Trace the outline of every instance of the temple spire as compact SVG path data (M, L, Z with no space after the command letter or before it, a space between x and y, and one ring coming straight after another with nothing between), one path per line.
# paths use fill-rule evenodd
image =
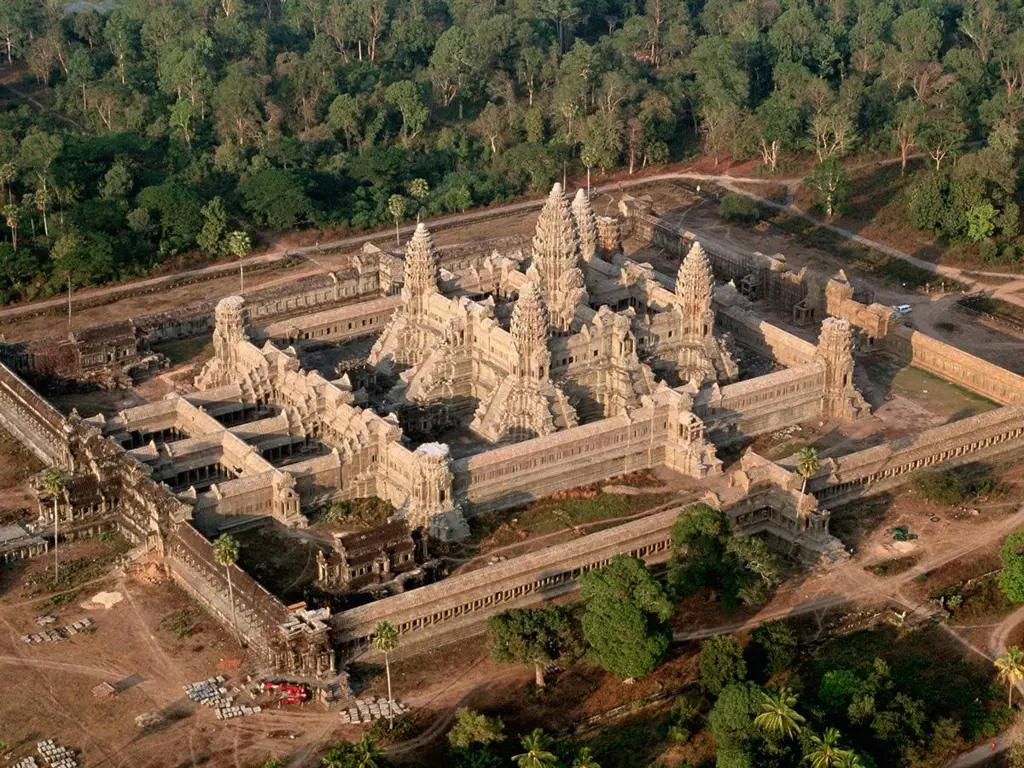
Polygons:
M403 296L408 303L429 293L436 293L438 289L439 270L436 254L434 250L432 236L426 226L421 222L417 226L413 236L407 244L404 268L404 277Z
M560 184L555 182L539 216L533 241L533 261L538 271L541 283L538 287L542 293L547 293L563 273L578 266L579 254L579 238L573 216Z
M522 378L536 379L546 379L550 362L550 356L547 346L548 324L548 315L541 296L532 282L527 282L521 288L511 316L510 332L516 345L520 360L518 373Z
M709 260L699 242L695 242L684 259L678 272L676 284L676 294L681 299L684 309L688 313L696 315L710 310L713 294L713 276Z
M576 225L579 237L580 249L580 255L584 261L589 262L593 260L598 248L598 232L596 219L588 196L584 190L578 189L572 204L572 212Z

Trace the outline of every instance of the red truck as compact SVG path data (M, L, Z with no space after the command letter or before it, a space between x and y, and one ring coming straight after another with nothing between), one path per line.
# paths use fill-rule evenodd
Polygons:
M304 684L299 683L277 682L264 682L262 690L275 692L279 694L278 700L279 704L300 704L309 700L310 694L308 687Z

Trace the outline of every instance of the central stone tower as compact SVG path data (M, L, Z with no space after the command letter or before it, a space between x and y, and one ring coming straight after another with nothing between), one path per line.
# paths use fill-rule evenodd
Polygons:
M572 329L577 307L588 299L583 275L579 267L580 255L580 240L575 219L560 184L556 183L553 187L539 217L533 241L533 263L529 274L536 283L550 314L550 323L558 333L569 333Z
M506 376L490 394L481 401L470 428L492 442L519 440L545 435L578 424L576 412L562 391L550 381L550 352L547 345L548 333L548 319L541 296L533 284L529 282L523 285L512 313L510 332L512 342L511 357L514 361L512 375Z

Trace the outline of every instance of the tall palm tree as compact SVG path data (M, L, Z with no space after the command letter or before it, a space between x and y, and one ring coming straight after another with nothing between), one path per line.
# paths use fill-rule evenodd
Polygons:
M852 752L841 749L839 745L840 733L836 728L831 727L826 729L824 736L811 733L808 740L808 747L805 757L810 764L811 768L839 768Z
M796 471L803 477L802 493L806 493L807 482L809 478L819 471L821 467L819 457L816 449L811 446L806 446L797 453Z
M600 768L600 766L594 759L589 747L583 747L579 752L572 764L572 768Z
M800 731L805 718L794 709L798 699L787 686L782 686L773 693L769 691L760 692L759 713L754 720L755 725L767 732L788 738L795 737Z
M513 762L520 768L553 768L557 762L557 757L550 750L553 739L544 733L543 729L537 728L520 739L521 745L525 752L521 754L513 756Z
M816 449L810 446L806 446L797 453L796 472L802 476L803 480L801 492L801 505L803 502L803 498L806 493L807 484L810 477L817 473L821 467L819 457Z
M386 751L380 748L372 736L365 732L356 746L356 757L357 759L356 768L377 768L378 765L377 760L385 756Z
M998 679L1008 685L1008 706L1012 706L1012 690L1024 677L1024 651L1017 646L1010 646L1002 657L995 660L994 664L998 672Z
M399 642L398 632L394 625L385 621L379 621L376 626L371 642L373 648L384 655L388 690L388 709L389 729L393 728L393 701L389 662L389 654L397 649Z
M231 575L231 566L238 562L240 546L237 540L230 535L222 534L213 542L213 553L215 561L225 568L229 593L229 599L231 614L231 621L237 637L239 644L243 643L236 619L233 595L233 585Z
M55 586L59 580L59 567L58 548L59 498L65 491L65 479L62 470L57 467L49 467L42 472L41 483L43 490L50 494L53 499L54 549L54 580Z
M837 768L864 768L863 763L858 755L852 750L846 750L842 755L838 764L837 763Z

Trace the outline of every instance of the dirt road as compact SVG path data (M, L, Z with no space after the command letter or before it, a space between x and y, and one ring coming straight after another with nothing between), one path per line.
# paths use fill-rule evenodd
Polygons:
M1000 286L997 291L1000 298L1024 306L1024 299L1016 294L1024 288L1024 276L995 272L971 270L969 275L964 270L928 262L843 228L827 223L796 207L792 201L796 191L804 181L800 178L774 178L746 177L685 171L675 171L637 177L592 187L592 195L610 194L657 183L676 181L708 181L734 193L751 197L763 205L803 218L857 243L910 263L922 269L958 280L970 286L976 286L978 276L1004 279L1008 276L1015 278ZM386 240L391 232L378 231L302 247L280 249L239 260L235 265L248 267L281 261L291 255L315 257L325 251L354 249L368 242ZM72 310L76 301L106 296L112 299L143 289L152 289L186 278L199 277L225 271L222 263L198 269L117 285L80 291L72 297ZM480 209L426 220L433 231L539 209L546 198L540 197L506 205ZM0 322L11 322L21 317L37 314L40 309L64 309L67 305L66 296L0 309ZM787 190L785 203L779 203L754 193L739 185L754 186L784 186ZM416 226L412 222L399 230L404 235L410 235ZM883 165L894 161L887 160L877 163Z

